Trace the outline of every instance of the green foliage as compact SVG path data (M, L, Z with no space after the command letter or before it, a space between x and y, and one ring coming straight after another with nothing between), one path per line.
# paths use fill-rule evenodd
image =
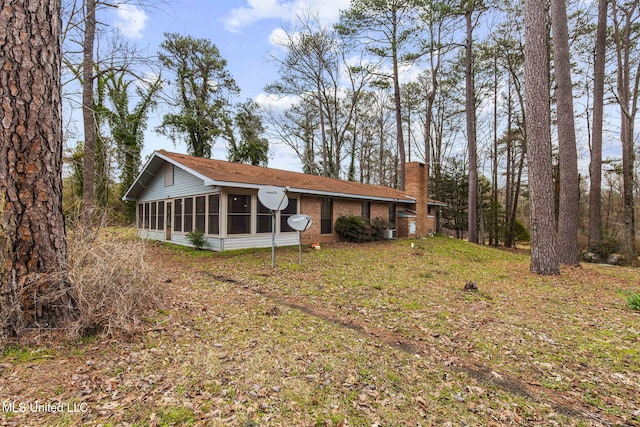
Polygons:
M348 241L359 242L366 241L366 231L368 227L368 223L364 218L357 216L341 216L336 220L335 227L336 232L344 239Z
M162 81L159 75L154 81L142 81L131 77L130 71L124 69L112 70L100 70L96 65L96 86L93 106L96 126L95 166L95 196L96 202L103 212L108 210L108 217L120 223L132 223L135 218L136 203L132 202L122 202L121 198L133 183L141 165L141 153L149 112L156 104L155 97L161 86ZM77 208L75 198L82 198L84 146L80 140L76 146L67 151L65 161L71 168L71 179L66 184L71 186L64 204L67 211ZM130 111L130 99L133 94L138 101ZM114 181L114 168L120 171L119 183Z
M65 162L70 166L72 173L71 177L72 193L75 197L80 198L82 197L83 187L83 167L84 149L84 145L82 141L78 141L76 146L72 149L66 157Z
M155 97L162 86L162 80L160 75L153 81L126 80L124 72L111 71L98 80L104 80L107 96L112 106L111 110L105 111L111 131L112 137L116 150L116 160L121 171L119 196L122 197L135 180L141 165L141 152L144 140L144 132L147 126L148 112L156 106ZM126 202L126 214L128 222L133 222L135 218L135 202ZM136 86L136 97L139 101L130 112L130 88L132 84Z
M378 218L370 221L359 216L341 216L336 220L335 227L336 232L345 240L358 243L382 240L385 229L389 226L387 222Z
M173 407L168 407L163 409L160 413L160 417L159 426L167 426L165 427L180 425L192 425L195 421L193 414L191 410L183 406L177 406Z
M199 230L194 230L186 234L186 239L197 249L202 249L208 246L208 242L203 232Z
M0 354L3 360L10 360L19 363L27 363L42 359L49 359L54 357L54 354L52 350L44 349L36 349L36 350L25 347L11 345L4 348Z
M626 299L628 305L631 309L640 311L640 291L635 293L630 293L628 294Z
M376 240L382 240L384 235L385 230L390 228L390 226L389 222L384 220L380 218L375 218L369 221L371 226L374 230L376 234Z
M265 131L260 114L260 105L250 99L238 106L239 110L235 117L235 122L240 134L240 139L238 142L231 131L227 132L231 136L229 147L229 162L245 163L257 166L267 166L268 160L268 152L269 144L267 139L261 136Z
M601 259L606 259L610 254L616 253L620 251L620 243L612 238L608 240L604 240L596 243L592 243L589 247L589 251L594 253Z
M229 138L230 120L228 109L229 103L229 95L239 93L239 88L226 68L227 62L220 55L218 48L209 39L196 39L190 36L184 36L174 33L165 33L166 40L160 45L159 60L168 71L174 74L177 89L173 100L178 109L178 113L166 114L157 131L174 139L183 138L187 143L189 154L199 157L209 158L216 138L225 135Z
M421 28L415 24L420 10L418 2L414 1L394 2L381 2L377 0L358 0L351 2L351 7L341 12L340 21L336 26L337 32L345 38L354 39L360 38L367 52L386 60L404 60L410 63L420 56L419 33Z
M458 238L462 237L464 231L468 229L468 215L467 211L468 203L468 177L463 159L453 158L443 169L439 181L437 198L447 203L447 206L442 208L441 212L442 224L443 227L455 231Z
M515 220L513 225L514 235L514 241L519 242L530 242L530 234L524 224L519 220Z

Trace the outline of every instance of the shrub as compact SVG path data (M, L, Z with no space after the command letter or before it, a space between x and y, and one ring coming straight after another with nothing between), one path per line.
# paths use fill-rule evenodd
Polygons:
M606 240L589 245L589 251L599 256L599 258L604 260L611 254L619 252L620 248L620 243L612 239Z
M359 216L341 216L336 220L335 229L336 231L344 240L357 243L374 241L383 239L385 229L388 228L388 223L381 219L377 218L371 221L368 220Z
M367 222L364 218L357 216L341 216L336 220L335 227L336 231L344 240L354 242L360 242L367 241L367 237L369 233L369 226Z
M521 242L526 243L530 242L530 236L529 232L526 227L521 221L517 220L514 223L514 238L516 242Z
M142 319L148 312L156 308L160 303L162 295L153 267L145 261L145 242L141 240L127 240L101 232L84 230L78 226L68 237L68 260L69 264L68 277L78 304L78 317L69 330L70 334L77 337L97 333L104 333L109 336L123 335L132 336L144 326Z
M194 230L186 234L186 238L195 248L199 250L204 248L208 246L208 242L204 235L203 231L198 230Z
M640 292L635 292L637 293L630 293L627 297L627 302L629 307L634 310L639 310L640 312Z
M384 231L390 228L390 223L380 218L374 218L374 219L370 221L370 224L373 229L375 233L376 240L382 240L384 237Z

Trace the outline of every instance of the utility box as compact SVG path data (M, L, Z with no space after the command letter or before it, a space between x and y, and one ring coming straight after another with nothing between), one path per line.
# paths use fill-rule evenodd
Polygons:
M404 238L411 237L415 237L417 231L416 216L416 212L412 210L405 209L398 212L396 223L397 227L397 237Z

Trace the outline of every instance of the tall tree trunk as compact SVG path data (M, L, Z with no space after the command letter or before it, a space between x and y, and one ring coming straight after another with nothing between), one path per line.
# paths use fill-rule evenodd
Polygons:
M592 133L592 144L590 152L590 162L589 166L590 180L589 209L589 246L602 242L602 215L601 211L602 199L601 191L602 185L602 138L604 99L604 91L607 19L607 0L598 0L598 19L596 31L594 73L594 95Z
M465 105L466 115L466 125L468 145L468 152L469 170L468 179L469 183L468 194L468 241L474 243L478 243L477 212L477 200L478 186L477 163L476 131L475 126L475 96L473 70L472 29L472 15L473 7L471 3L465 13L466 27L465 61L466 63L466 101Z
M635 247L635 237L634 188L634 124L637 107L638 83L640 76L636 75L636 83L632 92L631 85L631 51L634 20L638 5L638 0L621 5L615 0L612 2L614 25L614 40L616 44L617 68L617 96L620 107L621 127L623 190L624 236L623 252L626 261L632 264L636 264Z
M394 97L395 112L397 139L398 154L399 156L398 187L401 191L405 189L405 170L406 154L403 134L400 87L399 78L399 64L397 46L397 11L393 10L393 21L392 25L394 26L393 35L393 46L392 50L393 62L393 75Z
M433 148L432 140L433 114L434 102L439 89L439 72L441 61L441 55L439 54L440 38L440 31L437 31L437 39L431 38L429 54L430 74L430 87L426 88L425 103L425 117L424 132L425 136L424 147L424 160L429 172L433 169L431 163L432 158L431 151ZM431 180L427 180L427 195L434 193L429 190ZM433 25L431 22L429 34L434 34Z
M84 143L83 176L82 220L88 224L92 221L94 206L95 168L96 130L96 120L94 116L94 46L96 26L96 0L85 0L85 22L83 50L82 105L83 121Z
M327 140L326 133L325 120L325 116L323 106L323 101L321 84L320 80L316 80L316 96L318 104L318 112L320 124L321 141L322 145L322 150L323 176L327 177L330 175L329 170L329 153Z
M497 55L494 55L494 71L493 100L494 104L493 117L493 141L492 164L491 206L491 227L489 244L497 247L499 243L498 214L498 99L498 74Z
M506 166L505 203L506 207L505 230L505 234L504 243L506 247L512 247L514 243L514 238L511 225L512 207L512 199L514 182L512 170L515 168L515 161L512 152L512 118L513 114L512 101L512 92L511 75L509 75L507 90L507 123L506 146Z
M565 0L551 0L551 6L555 71L556 73L556 96L558 128L559 162L560 175L559 180L560 188L558 226L558 254L560 263L567 265L579 265L579 260L577 236L578 230L579 182L574 117L574 112L570 58L567 17Z
M60 35L61 25L60 0L31 0L19 2L5 2L0 13L0 57L3 65L0 69L0 102L4 113L0 135L0 335L17 337L27 328L59 326L74 317L75 303L68 285L64 220L62 212L62 164L61 69Z
M526 129L529 163L530 214L531 224L531 263L530 268L533 273L549 275L559 274L559 264L557 256L554 212L551 152L549 90L548 61L548 47L546 2L542 0L528 0L525 4L525 88L526 110Z
M508 232L512 243L509 247L515 247L515 229L516 217L518 206L518 202L521 188L522 180L522 174L523 174L526 156L526 145L524 145L521 152L520 159L518 165L517 173L514 177L515 184L513 193L511 215L509 219L509 228ZM514 168L515 170L515 163Z
M356 169L356 152L357 146L358 128L359 124L358 117L354 117L353 128L351 144L351 149L349 153L349 170L347 179L350 181L356 181L355 177ZM362 179L362 173L360 178Z
M381 103L380 107L379 128L380 141L379 146L380 146L379 151L379 176L378 185L384 185L384 177L385 173L384 162L385 147L384 122L384 107Z
M425 115L424 132L425 136L424 145L424 161L427 166L431 169L431 151L432 147L431 140L431 133L433 117L433 95L429 92L425 98Z

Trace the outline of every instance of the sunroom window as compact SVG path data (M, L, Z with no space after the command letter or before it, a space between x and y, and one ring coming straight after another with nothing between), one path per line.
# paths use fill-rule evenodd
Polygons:
M229 194L227 200L227 208L228 212L227 217L227 234L251 234L251 195Z

